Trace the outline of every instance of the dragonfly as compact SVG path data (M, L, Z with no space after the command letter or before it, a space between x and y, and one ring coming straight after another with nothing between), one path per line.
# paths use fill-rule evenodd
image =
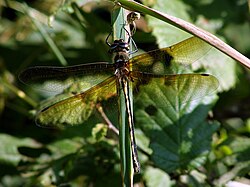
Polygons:
M210 94L216 90L218 86L218 79L212 75L208 74L189 73L179 74L175 71L180 66L186 67L196 61L209 51L210 46L196 37L192 37L166 48L158 49L129 58L129 43L121 39L115 40L108 50L114 54L113 63L105 62L97 62L65 67L41 66L30 67L19 74L19 80L27 84L41 83L46 81L63 82L66 87L70 87L76 83L83 83L82 89L79 93L72 91L71 95L39 110L36 115L36 124L43 127L64 127L77 125L82 123L87 120L92 113L97 103L117 96L117 90L120 89L124 95L129 128L134 171L136 173L140 172L140 164L138 158L137 150L134 132L134 125L133 108L130 99L130 94L131 88L134 96L145 88L154 89L159 84L164 87L178 88L182 87L186 90L182 96L182 102L188 102L189 99L193 100ZM155 89L151 98L161 94L162 90ZM169 107L169 103L162 99L161 105L165 107ZM188 89L184 86L188 81ZM128 85L132 82L132 88ZM55 88L52 85L51 89Z

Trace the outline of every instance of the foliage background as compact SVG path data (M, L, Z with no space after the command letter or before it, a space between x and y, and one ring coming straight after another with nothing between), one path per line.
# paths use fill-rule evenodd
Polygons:
M45 39L54 41L69 65L99 61L111 61L111 56L107 53L108 49L104 41L110 30L110 15L113 5L106 1L77 1L78 5L82 7L81 15L84 19L80 23L71 6L71 1L26 1L28 5L39 12L33 17L37 22L42 22L42 28L49 34L42 37L42 30L35 26L29 17L17 6L20 1L7 1L0 1L1 8L0 37L0 128L0 186L7 186L87 186L91 185L98 186L119 186L121 182L119 170L119 151L116 138L112 132L108 132L104 124L96 118L91 118L85 124L63 130L50 130L37 127L32 118L33 105L51 96L25 86L19 82L17 77L19 72L29 66L40 65L61 65L59 58L54 55L51 49L51 44L46 43ZM138 126L136 133L138 142L143 151L139 154L144 169L141 174L135 176L135 183L147 186L186 186L221 186L232 180L237 180L249 184L250 158L250 104L250 72L229 58L212 48L203 59L192 66L193 70L205 69L217 77L220 82L218 99L213 108L212 122L218 126L212 130L213 136L208 137L205 147L210 149L205 156L191 164L185 164L186 167L170 169L167 164L166 169L154 160L149 142L149 133L151 129L142 130ZM191 22L215 34L249 58L250 54L249 29L249 12L247 0L229 1L204 0L152 1L141 1L146 5ZM188 37L186 33L175 29L162 22L144 15L137 23L138 28L134 38L137 45L142 51L168 46ZM50 15L54 15L55 21L48 22ZM27 94L28 98L23 98L21 90ZM201 132L207 132L212 127L206 127ZM200 141L196 141L195 144L200 145Z

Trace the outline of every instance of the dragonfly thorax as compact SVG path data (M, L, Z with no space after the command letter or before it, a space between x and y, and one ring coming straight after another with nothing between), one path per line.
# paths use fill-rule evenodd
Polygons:
M114 42L110 47L109 52L111 53L120 52L124 52L128 53L129 51L129 44L124 41L123 39L118 39L120 40L115 40Z
M121 68L127 66L127 63L129 59L128 54L125 52L117 52L117 53L114 58L114 63L115 69Z
M125 76L129 74L129 70L128 63L129 58L127 53L125 52L119 52L115 55L114 60L114 68L116 69L115 74L116 76L121 77Z

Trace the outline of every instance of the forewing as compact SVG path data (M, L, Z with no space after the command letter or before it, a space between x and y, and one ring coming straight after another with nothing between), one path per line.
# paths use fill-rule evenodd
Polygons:
M32 86L38 89L44 90L52 92L57 92L59 93L68 88L73 92L78 92L79 90L83 91L113 75L114 69L113 65L105 62L101 62L97 63L82 64L73 66L62 67L46 66L40 66L32 67L28 68L19 74L19 79L24 83Z
M151 51L131 58L129 62L132 70L134 71L138 71L160 75L167 74L171 74L176 73L176 69L181 65L185 66L190 64L196 61L200 58L206 53L208 52L211 47L203 41L195 37L192 37L185 40L170 47L160 49Z
M115 76L113 76L94 86L90 89L85 92L76 95L56 103L43 109L37 113L36 118L36 122L38 126L47 127L61 128L67 126L71 126L83 123L84 121L88 119L96 105L96 103L109 98L116 95L116 80Z

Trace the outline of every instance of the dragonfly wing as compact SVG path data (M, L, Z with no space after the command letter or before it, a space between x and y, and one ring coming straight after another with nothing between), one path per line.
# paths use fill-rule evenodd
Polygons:
M40 66L32 67L28 68L19 74L19 78L23 83L34 86L36 88L52 92L61 92L67 88L71 87L71 90L76 91L79 89L81 90L89 88L94 85L99 83L105 79L113 75L114 69L113 65L106 62L101 62L97 63L93 63L71 66L64 67L44 66Z
M65 126L71 126L83 123L84 121L88 119L96 105L96 103L109 98L116 95L116 80L115 76L113 76L94 86L90 89L85 92L76 95L58 102L39 111L36 116L36 122L38 126L47 127L54 127L61 128Z
M200 58L206 53L208 52L211 46L206 43L200 39L192 37L185 40L170 47L154 50L134 57L129 60L132 71L139 71L148 73L161 74L171 74L175 73L178 66L182 65L186 66L196 61Z
M217 79L213 76L208 74L190 74L168 75L157 75L138 72L133 72L132 76L134 80L134 90L136 98L135 100L139 100L141 98L147 98L147 102L153 102L150 104L156 105L152 103L157 103L157 108L160 104L160 107L168 107L170 106L175 107L179 107L184 104L190 101L197 100L195 99L201 98L212 93L217 89L219 84Z

